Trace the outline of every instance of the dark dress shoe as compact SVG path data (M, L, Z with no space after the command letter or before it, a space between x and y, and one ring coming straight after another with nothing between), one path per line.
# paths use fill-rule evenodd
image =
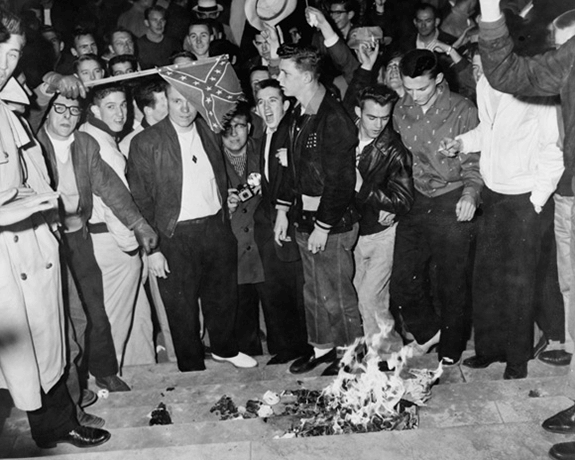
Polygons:
M549 452L549 456L553 459L558 460L575 460L575 442L565 442L563 443L556 444L552 446Z
M292 374L299 374L308 372L314 369L320 364L325 363L332 362L337 359L336 351L335 348L326 354L316 359L313 352L305 356L300 357L293 362L289 369Z
M62 443L68 443L80 448L85 448L98 446L105 443L110 439L111 435L108 431L96 428L81 426L78 427L59 439L45 442L37 442L38 447L43 448L51 448L56 447L57 444Z
M95 379L96 385L111 392L120 392L131 391L130 387L119 377L116 375L111 375L113 376L101 377Z
M270 359L267 363L267 365L272 365L285 364L298 358L302 357L305 353L292 351L290 352L282 352L277 354Z
M321 375L324 376L333 376L338 375L341 365L340 361L341 360L337 359L334 361L328 366L324 370Z
M506 380L522 379L527 377L528 373L528 363L510 364L509 362L506 366L503 377Z
M550 351L545 351L539 354L537 358L541 362L555 366L566 366L571 363L572 355L564 350L548 350Z
M567 409L560 412L547 419L542 423L542 427L547 431L555 433L564 434L570 434L575 433L575 404Z
M462 364L467 367L474 369L481 369L486 368L492 364L498 362L503 362L506 360L501 357L488 357L477 355L470 357L463 360Z

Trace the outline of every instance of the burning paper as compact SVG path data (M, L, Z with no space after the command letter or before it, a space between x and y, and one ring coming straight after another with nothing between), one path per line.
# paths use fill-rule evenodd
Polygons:
M276 393L268 392L264 396L264 402L249 400L243 413L237 409L229 397L225 396L211 409L220 413L222 419L239 418L290 416L298 419L300 423L294 423L282 437L302 437L349 433L412 429L418 427L418 407L424 405L431 395L431 387L442 373L441 363L436 370L418 369L408 370L409 378L401 377L407 360L414 355L414 347L405 346L386 361L393 372L382 372L379 367L380 358L372 345L379 341L375 337L367 343L363 337L347 348L341 360L341 369L333 382L321 391L303 389L283 391L276 402Z

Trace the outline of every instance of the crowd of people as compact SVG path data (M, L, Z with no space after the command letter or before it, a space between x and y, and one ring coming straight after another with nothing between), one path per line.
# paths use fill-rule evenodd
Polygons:
M366 1L328 0L304 6L293 0L279 1L277 15L263 16L252 1L219 4L215 0L49 1L4 2L0 15L0 263L1 274L0 387L8 388L17 407L27 411L33 440L44 449L65 441L81 448L99 445L111 438L101 418L83 411L98 398L86 385L91 374L97 386L110 392L131 391L120 375L122 366L157 362L158 331L166 331L180 372L204 371L206 357L241 368L254 368L265 344L271 357L266 365L288 364L292 374L301 374L327 363L321 375L337 375L344 349L362 337L379 359L381 372L390 370L386 359L406 345L413 356L435 350L444 368L463 366L478 369L504 361L504 379L525 379L531 358L555 366L572 366L575 319L570 292L575 262L572 237L575 65L575 10L565 11L551 22L551 50L538 57L519 56L505 22L516 24L529 15L531 2L487 0ZM172 64L178 70L226 53L246 95L223 119L223 130L217 133L195 104L161 76L138 76L140 71ZM544 429L575 434L575 405L543 422ZM553 445L551 458L575 460L575 442ZM462 360L472 330L475 354ZM575 367L571 368L565 392L573 394ZM134 79L97 81L134 72Z

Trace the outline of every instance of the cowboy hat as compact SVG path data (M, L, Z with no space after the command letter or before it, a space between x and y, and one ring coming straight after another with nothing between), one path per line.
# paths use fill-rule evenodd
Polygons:
M297 0L245 0L245 12L247 20L252 26L258 30L263 31L264 27L263 23L265 22L273 26L276 25L292 13L295 9L297 5Z
M219 12L223 11L223 6L217 3L216 0L198 0L198 4L191 9L196 13L212 13Z

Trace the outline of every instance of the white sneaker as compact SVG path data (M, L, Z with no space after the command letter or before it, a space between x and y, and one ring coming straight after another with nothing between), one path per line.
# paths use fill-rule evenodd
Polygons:
M251 357L243 353L239 352L236 356L228 358L218 356L212 353L212 357L215 361L220 362L228 362L237 368L252 368L258 366L258 362Z

